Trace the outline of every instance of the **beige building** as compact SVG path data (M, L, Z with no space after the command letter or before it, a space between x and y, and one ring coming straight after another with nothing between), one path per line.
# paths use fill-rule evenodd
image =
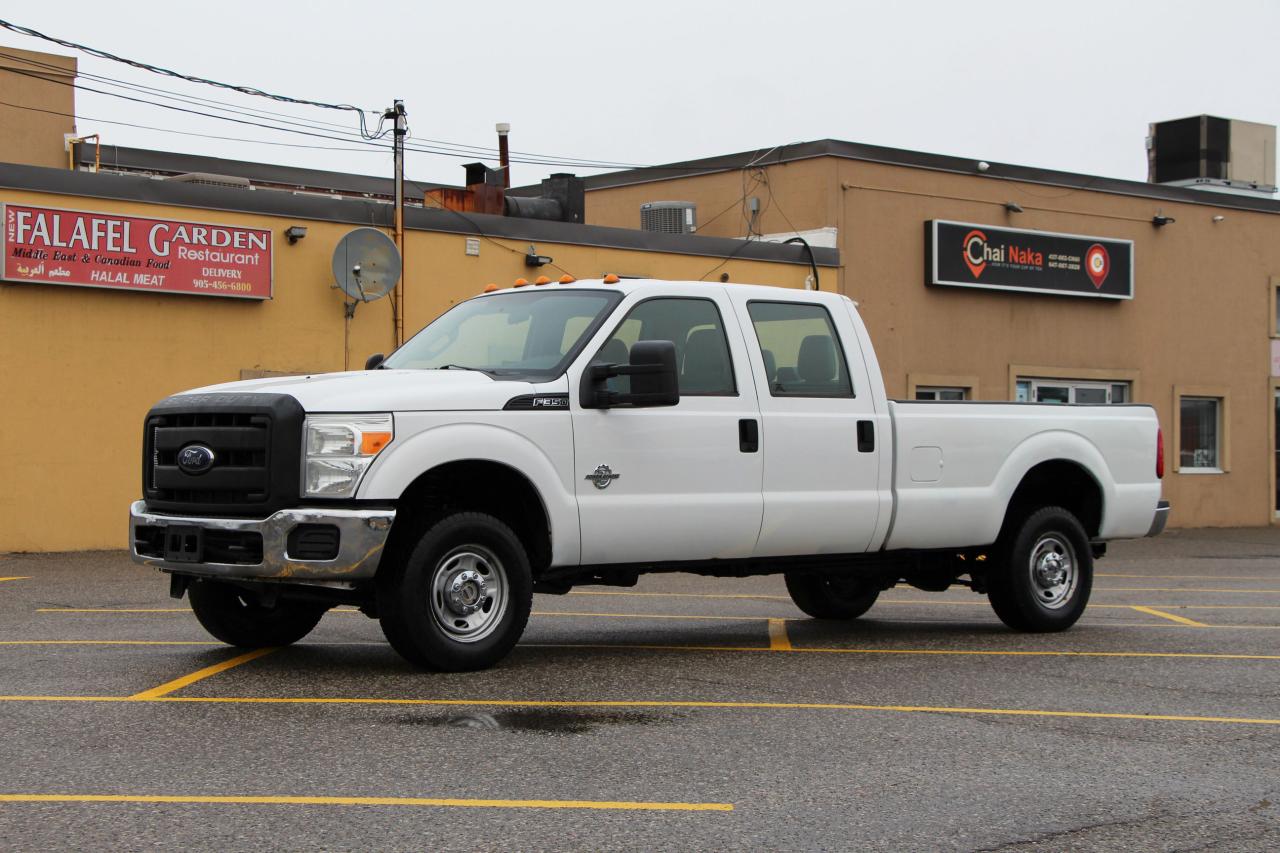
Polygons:
M675 201L694 204L697 234L782 239L797 235L839 249L840 265L834 275L822 270L820 287L846 293L858 302L872 334L891 397L1150 403L1160 415L1166 450L1165 494L1174 506L1170 524L1184 526L1263 525L1276 520L1276 410L1280 402L1277 289L1280 284L1280 201L1239 181L1200 181L1211 189L1148 184L827 140L589 178L586 220L603 226L640 226L643 205ZM938 220L960 224L960 235L981 232L991 248L1030 251L1038 241L1049 241L1038 268L1034 256L1005 257L1003 275L1022 291L981 286L997 271L992 264L979 271L982 244L947 238L930 248L926 233ZM1099 293L1113 288L1130 298L1098 298L1083 269L1063 296L1040 289L1059 253L1077 265L1093 259L1108 276ZM959 265L970 249L974 262L951 277L935 275L934 263ZM1109 248L1114 270L1088 253L1096 243ZM1131 289L1122 293L1123 263L1132 269Z

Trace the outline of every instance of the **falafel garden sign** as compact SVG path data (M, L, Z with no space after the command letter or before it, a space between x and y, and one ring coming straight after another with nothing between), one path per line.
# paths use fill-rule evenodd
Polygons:
M272 231L219 224L137 217L6 203L0 206L3 223L3 254L0 258L0 280L9 283L28 283L256 299L272 299Z

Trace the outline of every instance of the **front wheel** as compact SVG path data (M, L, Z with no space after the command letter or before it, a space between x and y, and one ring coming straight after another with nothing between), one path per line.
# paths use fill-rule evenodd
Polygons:
M995 612L1006 625L1017 630L1032 632L1062 631L1072 626L1082 614L1090 597L1093 573L1092 556L1084 528L1072 513L1062 507L1045 507L1031 514L1018 526L1000 552L1000 558L987 579L989 599Z
M784 575L787 590L794 603L810 617L829 620L851 620L864 614L873 606L879 595L879 586L859 579L828 575L789 572Z
M189 588L190 603L199 622L215 638L229 645L245 648L257 648L288 645L301 640L313 630L327 610L327 606L281 600L271 607L262 606L250 593L231 584L202 579L192 582Z
M450 672L478 670L492 666L508 654L523 633L532 606L532 575L526 550L509 526L483 513L456 513L440 520L423 533L402 563L382 567L377 578L378 613L383 632L392 647L410 662L425 669Z

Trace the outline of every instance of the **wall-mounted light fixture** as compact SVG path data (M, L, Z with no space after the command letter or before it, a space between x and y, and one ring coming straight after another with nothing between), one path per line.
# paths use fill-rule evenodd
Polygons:
M290 245L294 245L300 240L306 237L307 231L307 227L295 225L285 229L284 233L287 238Z
M1004 207L1008 213L1021 213L1025 211L1020 205L1013 201L1004 202Z
M554 262L552 257L538 254L535 245L530 244L527 253L524 258L525 266L537 268Z
M1161 214L1156 214L1151 221L1154 227L1160 228L1177 221L1174 218Z
M1210 220L1215 224L1223 222L1225 220L1225 216L1221 215L1214 215Z
M976 167L979 172L985 172L989 170L990 164L985 161L979 161Z

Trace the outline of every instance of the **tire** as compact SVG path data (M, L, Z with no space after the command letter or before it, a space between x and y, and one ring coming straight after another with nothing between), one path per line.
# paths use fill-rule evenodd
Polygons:
M1090 597L1093 575L1092 555L1086 533L1077 518L1062 507L1044 507L1027 516L999 549L1001 556L987 578L990 603L998 616L1009 628L1029 632L1055 632L1068 629L1081 617Z
M273 607L261 607L246 592L231 584L202 579L192 582L189 588L190 603L198 621L215 638L229 645L245 648L255 648L290 645L305 637L313 630L327 610L327 606L281 600Z
M408 557L380 569L377 579L377 607L383 632L391 646L412 664L427 670L453 672L486 669L506 657L523 633L531 610L533 585L527 551L509 526L487 514L468 512L446 516L429 527L408 551Z
M852 620L866 613L875 604L880 591L878 586L856 578L826 575L789 572L785 574L785 582L789 594L796 606L812 618L831 620Z

